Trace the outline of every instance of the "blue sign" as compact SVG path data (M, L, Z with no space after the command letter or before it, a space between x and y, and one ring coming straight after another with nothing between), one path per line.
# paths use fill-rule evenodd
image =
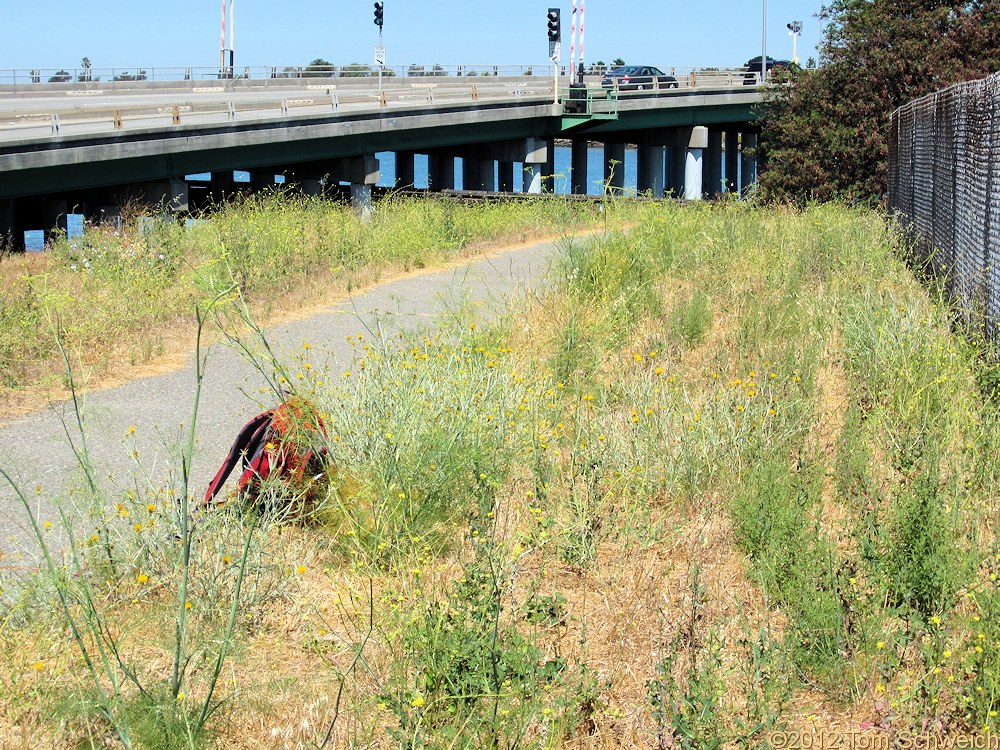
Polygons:
M66 237L70 240L83 237L84 229L84 215L80 214L67 214L66 219Z
M44 230L26 230L24 233L24 243L26 252L41 252L45 250L45 234Z

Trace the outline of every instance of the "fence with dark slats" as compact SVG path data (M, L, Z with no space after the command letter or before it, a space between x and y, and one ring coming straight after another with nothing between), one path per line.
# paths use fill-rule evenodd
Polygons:
M1000 73L987 78L959 84L908 103L892 114L889 149L889 208L909 231L918 260L926 261L941 280L967 325L984 328L987 336L995 341L1000 330L1000 269L994 267L1000 247Z

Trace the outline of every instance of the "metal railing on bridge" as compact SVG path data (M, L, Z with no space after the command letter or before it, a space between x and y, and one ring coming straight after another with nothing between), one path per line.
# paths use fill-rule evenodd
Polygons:
M128 88L135 84L156 84L215 81L270 81L277 82L316 78L358 78L377 77L379 70L377 66L360 63L338 65L272 66L253 66L229 68L209 67L49 68L23 69L0 69L0 87L22 91L41 90L52 84L97 84L112 89ZM383 66L382 76L404 78L423 77L446 78L538 76L552 78L552 64L414 64L398 66ZM663 72L675 77L681 87L696 87L700 85L722 85L723 80L733 85L758 82L754 75L743 68L669 67ZM585 78L598 81L607 70L607 66L590 66ZM570 77L569 66L560 66L560 77Z
M987 78L959 84L908 103L892 114L889 148L889 207L911 234L919 257L927 262L945 283L946 289L970 327L984 326L987 336L996 341L1000 319L1000 270L996 266L1000 245L1000 73Z

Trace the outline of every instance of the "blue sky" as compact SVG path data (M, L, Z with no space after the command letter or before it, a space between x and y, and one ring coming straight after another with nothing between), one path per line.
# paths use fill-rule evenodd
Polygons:
M75 68L88 55L95 67L209 67L219 63L221 0L101 0L94 2L75 0L23 3L9 0L0 4L0 68ZM670 66L737 66L760 53L764 1L767 5L769 56L790 59L793 45L785 24L796 19L804 24L797 50L802 61L813 55L822 30L816 17L823 0L703 0L699 2L588 0L586 10L586 61L623 57L627 62ZM568 35L571 0L502 0L493 4L479 0L385 0L385 42L389 65L428 64L539 64L547 60L546 11L551 5L563 10L564 37ZM236 0L236 66L304 65L318 56L336 63L371 62L377 34L370 0ZM563 60L568 62L568 44L564 46Z

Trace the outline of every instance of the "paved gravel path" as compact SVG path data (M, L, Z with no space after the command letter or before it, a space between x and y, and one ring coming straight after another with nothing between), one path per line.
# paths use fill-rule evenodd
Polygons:
M408 275L377 285L329 307L313 317L269 328L265 334L281 360L303 351L303 343L310 342L316 359L328 358L335 371L348 369L354 353L345 338L374 328L377 320L385 334L447 325L447 313L473 304L476 318L483 321L499 313L512 294L542 284L558 249L550 242L508 250L449 269ZM182 369L86 396L89 452L105 485L118 490L133 486L136 464L128 454L138 449L143 469L156 479L178 469L179 446L193 406L195 373L193 353ZM66 497L68 487L82 479L61 419L73 417L66 404L12 421L0 428L0 463L36 501L39 517L59 525L52 498ZM233 349L219 343L210 347L196 434L197 443L192 468L192 493L200 494L224 456L239 427L259 409L256 400L264 378ZM6 553L0 567L32 561L36 545L26 524L26 514L8 485L0 480L0 551ZM136 428L134 435L128 436L130 425Z

